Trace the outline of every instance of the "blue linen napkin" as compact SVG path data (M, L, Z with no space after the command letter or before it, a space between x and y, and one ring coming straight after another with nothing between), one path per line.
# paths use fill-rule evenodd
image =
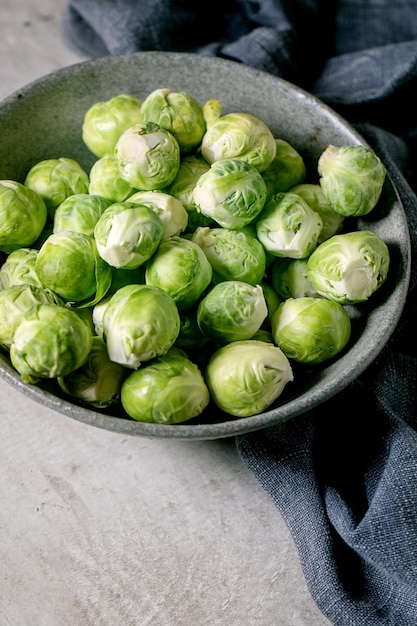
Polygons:
M320 610L336 626L415 626L417 622L417 358L415 335L417 316L416 282L417 232L417 6L412 0L343 0L331 3L320 0L211 0L209 5L186 0L69 0L62 22L63 37L69 46L92 57L146 50L182 51L221 56L259 68L297 84L310 91L338 111L359 130L383 160L401 196L409 224L412 252L412 267L410 289L404 311L395 332L377 359L344 391L317 408L289 422L235 438L238 450L246 465L272 499L290 529L310 592Z

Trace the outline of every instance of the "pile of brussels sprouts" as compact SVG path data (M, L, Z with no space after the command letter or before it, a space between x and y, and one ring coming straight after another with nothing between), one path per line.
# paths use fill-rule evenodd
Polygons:
M294 377L292 363L318 365L341 354L351 338L351 322L346 306L367 300L386 280L389 264L388 246L373 231L346 229L347 219L368 214L378 203L385 177L385 167L372 151L362 146L328 146L317 161L317 180L308 180L303 156L288 142L273 135L266 123L247 111L223 114L221 103L214 98L201 106L189 93L157 89L142 100L126 93L93 105L85 114L81 138L96 160L88 173L74 160L64 156L37 162L28 172L24 181L0 180L0 344L25 383L36 384L47 378L79 404L100 409L118 406L126 416L139 421L172 424L193 419L211 405L234 417L248 417L270 408Z

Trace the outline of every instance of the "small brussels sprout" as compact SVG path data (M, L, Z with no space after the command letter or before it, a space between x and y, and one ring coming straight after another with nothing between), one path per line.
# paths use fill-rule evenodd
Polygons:
M98 220L106 208L109 206L110 202L104 198L98 195L88 194L75 194L65 199L56 209L53 221L53 233L69 230L83 233L90 236L94 235L94 228Z
M344 216L336 212L326 199L319 184L304 183L297 185L291 189L291 193L295 193L302 197L312 209L320 215L323 223L323 227L318 239L318 244L329 238L340 231L344 223Z
M61 157L56 159L49 159L43 160L35 164L29 171L26 176L24 183L26 187L35 191L42 197L46 205L48 217L52 219L58 205L62 203L66 198L74 194L81 194L88 193L89 183L89 176L77 162L71 158Z
M47 212L45 202L38 193L16 181L10 180L0 180L0 250L6 253L9 253L22 247L32 246L40 235L45 225L47 218Z
M122 385L121 396L122 405L129 416L138 421L165 424L175 424L187 421L201 414L208 405L210 400L210 394L201 372L196 364L183 354L171 350L167 353L157 358L129 375Z
M259 284L265 275L266 257L264 249L259 240L244 231L221 228L198 227L190 238L201 247L208 259L213 269L213 282L216 283L225 280L239 280L254 285Z
M105 408L115 404L120 400L121 386L128 373L127 369L109 359L105 342L98 336L93 336L91 348L86 361L77 369L66 375L57 377L57 381L61 389L68 395L85 405L97 408Z
M156 123L162 128L169 131L177 140L182 153L187 153L191 152L199 146L206 130L206 122L204 116L202 107L189 93L183 92L173 92L166 88L164 89L157 89L152 92L144 99L141 109L142 123Z
M119 137L127 129L141 122L141 107L142 101L131 94L120 94L110 99L94 103L87 111L84 117L82 128L82 139L89 150L96 156L100 158L107 154L112 153Z
M197 244L185 238L174 236L162 242L156 252L147 264L145 274L145 284L160 288L168 293L175 302L179 310L185 310L192 307L210 284L212 277L212 268L205 254Z
M366 301L386 281L390 260L389 250L385 242L373 231L365 230L359 230L351 232L335 235L318 246L308 260L307 269L307 277L317 292L326 298L339 302L344 305Z
M150 258L156 251L160 243L162 235L162 223L158 214L146 205L133 205L126 203L115 203L107 207L99 219L94 229L94 237L99 255L105 261L112 267L121 268L137 268Z
M5 289L13 285L22 284L31 284L42 288L42 284L36 272L35 268L38 250L33 248L26 248L22 247L10 253L6 258L0 269L0 289Z
M197 321L197 311L198 303L193 307L185 311L180 311L180 328L178 336L175 342L174 346L185 350L189 350L200 349L209 342L209 338L201 331Z
M304 297L319 297L318 293L312 285L307 276L308 259L276 258L271 270L271 282L272 286L282 299Z
M25 382L35 383L44 378L55 378L66 375L81 366L88 357L92 342L92 335L89 327L85 320L73 309L65 306L43 303L32 306L25 314L15 331L13 341L10 347L10 356L12 364Z
M165 291L148 285L132 284L120 288L110 299L105 307L102 320L103 334L110 359L115 362L129 368L137 368L144 362L166 353L173 345L179 333L180 323L179 313L174 301Z
M258 117L252 114L244 112L232 112L210 120L207 118L207 129L201 144L201 152L206 161L211 164L219 160L237 158L246 162L261 171L265 170L272 162L276 154L276 146L275 139L269 127Z
M306 176L306 168L303 157L290 143L282 139L275 139L276 147L276 154L271 164L261 173L264 179L267 187L267 196L268 198L277 193L289 191L294 186L303 183Z
M239 229L243 228L255 219L263 209L266 198L266 185L259 171L253 166L237 157L214 162L207 173L201 175L196 184L193 195L195 204L198 210L224 228Z
M303 258L308 257L316 247L322 228L322 219L301 197L290 192L275 194L268 201L256 222L257 236L267 251L278 257Z
M128 198L129 204L139 204L147 206L156 212L160 218L162 223L162 241L174 235L180 235L186 228L188 220L188 215L180 200L169 194L161 191L138 191Z
M281 302L281 298L273 287L269 283L265 281L261 281L261 285L267 306L268 314L261 327L261 329L270 328L270 326L273 315Z
M377 155L371 150L360 145L337 147L333 145L329 145L320 156L318 162L318 172L320 176L319 182L325 197L334 210L344 216L360 216L367 215L376 205L380 197L386 175L385 167Z
M351 323L348 314L341 304L323 298L305 297L290 298L282 302L275 313L272 320L272 333L275 344L281 348L288 358L301 363L318 364L332 358L341 352L350 339L351 329Z
M262 287L258 285L254 286L240 281L224 281L214 286L200 301L197 310L197 319L199 327L206 336L220 343L224 343L251 338L260 327L268 314L267 306Z
M218 407L226 413L238 417L248 417L263 412L281 395L287 383L293 381L293 372L288 359L280 348L266 341L250 339L249 340L235 341L219 348L210 359L205 372L205 379L212 398Z
M180 151L178 143L174 136L168 131L153 123L139 124L127 129L118 139L114 152L118 165L120 176L136 189L141 190L157 190L168 186L176 176L180 165Z
M70 231L51 234L39 250L35 265L35 269L43 286L50 289L56 293L65 301L69 303L74 303L78 306L92 306L104 297L110 286L112 277L111 268L99 255L94 238L84 234Z
M118 161L113 153L104 156L97 160L91 167L89 175L89 184L88 193L100 196L111 202L123 202L137 190L120 176Z

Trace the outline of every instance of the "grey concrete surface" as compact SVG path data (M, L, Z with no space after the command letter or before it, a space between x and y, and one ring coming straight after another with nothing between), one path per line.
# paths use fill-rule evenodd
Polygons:
M0 379L0 626L329 626L309 594L289 531L273 504L241 462L231 440L195 442L144 439L123 436L88 426L41 407ZM59 19L65 0L0 0L0 99L40 76L83 59L67 49L60 36Z

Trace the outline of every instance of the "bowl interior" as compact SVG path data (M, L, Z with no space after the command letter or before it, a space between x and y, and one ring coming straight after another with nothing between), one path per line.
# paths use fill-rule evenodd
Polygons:
M304 157L308 170L315 172L318 157L328 144L368 144L344 119L311 95L289 83L253 68L221 59L181 53L139 52L128 55L102 58L76 64L39 79L0 103L0 179L23 180L30 167L40 160L65 156L76 160L88 172L95 159L82 142L81 127L85 112L95 102L108 99L121 93L131 93L142 98L155 89L164 87L174 91L187 91L202 104L211 97L222 101L224 113L231 111L246 111L256 114L268 124L275 136L289 141ZM198 419L172 426L136 422L108 409L102 412L86 408L73 403L48 382L34 386L23 383L10 364L7 354L0 352L0 376L32 399L70 417L101 428L138 436L195 439L214 439L256 430L294 417L326 400L352 382L377 356L394 330L404 305L408 286L410 249L407 223L401 202L389 176L375 214L359 221L359 227L373 230L382 237L390 248L391 266L387 281L368 303L349 309L353 320L352 339L347 350L335 360L314 368L303 368L303 374L287 387L276 403L267 412L247 418L234 418L222 413L211 406Z

